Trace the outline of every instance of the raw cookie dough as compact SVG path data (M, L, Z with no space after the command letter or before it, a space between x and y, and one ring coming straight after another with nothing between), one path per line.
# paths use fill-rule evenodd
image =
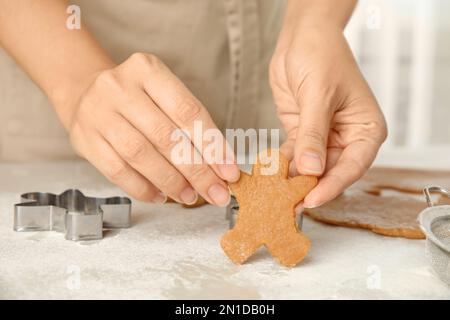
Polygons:
M307 215L319 221L340 226L355 227L368 229L376 233L388 236L403 237L413 239L421 239L425 237L420 228L417 219L418 214L426 207L425 198L421 195L423 187L430 185L438 185L446 188L450 188L450 171L438 171L416 170L389 168L373 168L359 181L342 195L329 203L317 208L304 210ZM443 204L449 201L443 198L438 201ZM383 195L387 191L394 191L387 195Z
M378 196L362 191L353 189L345 193L329 203L323 206L312 209L305 209L305 213L309 216L322 222L341 226L365 228L381 235L402 237L414 239L423 239L424 235L420 229L417 220L417 216L426 206L425 202L409 198L400 198L392 196Z
M277 150L269 150L270 155L278 154L278 170L269 175L265 172L274 161L265 165L261 164L263 157L262 153L258 157L258 162L254 165L252 176L242 172L239 181L229 185L239 204L239 211L235 226L224 235L221 241L221 246L229 258L238 265L244 263L260 246L265 245L270 253L283 265L292 267L301 261L309 251L310 241L296 226L294 208L317 183L317 177L299 176L288 179L288 160Z
M421 194L424 187L430 185L434 185L443 187L450 190L450 171L424 170L404 169L380 167L374 167L367 172L364 177L354 185L360 189L369 190L374 188L389 189L397 189L405 192Z

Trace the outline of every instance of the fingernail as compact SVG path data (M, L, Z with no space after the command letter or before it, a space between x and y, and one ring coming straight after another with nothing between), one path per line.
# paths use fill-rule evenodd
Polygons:
M228 189L219 184L214 184L208 189L208 193L216 205L221 206L227 206L230 201L230 194Z
M218 167L219 170L224 179L230 182L234 182L238 180L240 176L240 171L237 165L231 164L219 164Z
M322 203L304 203L303 206L304 208L311 209L316 208L322 205Z
M164 204L167 200L167 196L163 193L161 192L153 198L152 202L156 204Z
M310 152L305 152L301 155L299 163L302 170L309 171L305 173L309 173L316 174L321 174L322 172L322 163L320 158L316 153Z
M295 208L295 214L301 214L303 211L304 206L303 205L301 202L300 204L298 204Z
M198 195L196 191L190 187L186 187L180 194L180 198L184 203L189 205L193 204L197 201Z

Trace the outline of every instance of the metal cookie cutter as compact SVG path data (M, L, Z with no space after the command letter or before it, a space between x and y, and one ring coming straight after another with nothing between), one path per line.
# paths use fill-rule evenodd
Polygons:
M14 230L19 232L28 231L55 231L65 233L65 238L73 241L102 239L103 235L103 228L111 229L118 228L127 228L131 226L131 199L124 197L113 197L105 198L85 197L81 191L74 189L69 189L58 195L47 193L36 192L21 194L21 203L14 204Z
M431 261L431 265L440 278L446 283L450 285L450 205L443 205L435 206L432 200L431 193L438 193L450 198L450 191L440 187L431 186L424 188L423 191L429 208L424 209L419 215L418 219L422 230L425 234L427 239L426 244L426 251Z
M236 223L237 218L239 211L239 206L235 197L232 194L231 199L229 204L226 208L226 214L225 218L229 221L229 228L232 229ZM303 213L299 213L301 214L296 214L296 222L299 230L303 229L302 228L303 220Z

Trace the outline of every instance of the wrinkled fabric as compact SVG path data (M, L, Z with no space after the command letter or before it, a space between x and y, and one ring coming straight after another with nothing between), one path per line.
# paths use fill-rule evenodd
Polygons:
M80 6L83 22L82 27L87 26L118 64L135 52L150 52L161 58L169 67L203 103L220 129L231 128L278 128L279 126L268 80L268 65L275 46L284 9L284 1L274 0L130 0L79 0L71 2ZM68 137L46 97L38 88L4 51L0 49L0 161L26 161L72 159L77 157L70 145Z

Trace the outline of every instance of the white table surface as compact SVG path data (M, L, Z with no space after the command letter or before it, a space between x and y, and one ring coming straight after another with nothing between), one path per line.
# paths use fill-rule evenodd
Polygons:
M29 299L33 298L54 299L113 298L173 299L194 298L266 298L283 299L306 298L342 299L353 298L425 298L450 299L450 287L441 282L432 271L424 251L424 241L379 236L368 231L329 226L304 218L304 230L312 242L312 248L306 259L297 267L290 269L280 266L263 250L242 266L233 265L219 247L219 240L227 229L223 208L208 206L195 209L183 209L176 204L156 205L133 202L133 224L132 228L108 232L103 240L86 243L63 240L63 235L52 232L35 232L19 233L13 231L13 204L17 202L21 193L32 191L46 191L58 193L68 188L80 188L85 194L93 196L111 196L123 193L106 181L86 162L61 162L38 164L0 164L0 299Z

